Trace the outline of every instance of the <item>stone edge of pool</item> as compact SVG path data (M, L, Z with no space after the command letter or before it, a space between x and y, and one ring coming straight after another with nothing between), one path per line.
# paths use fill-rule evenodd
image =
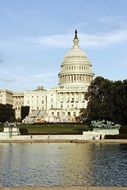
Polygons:
M39 190L127 190L127 187L96 187L84 186L80 186L64 187L38 187L34 186L36 187L0 187L0 190L36 190L34 189Z

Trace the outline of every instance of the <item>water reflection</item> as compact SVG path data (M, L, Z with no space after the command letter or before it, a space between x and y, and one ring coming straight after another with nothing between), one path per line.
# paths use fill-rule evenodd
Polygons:
M59 144L55 143L47 144L49 143L35 144L0 144L0 186L58 186L85 185L108 186L127 186L127 180L126 182L127 174L127 145L115 144L73 144L63 143Z

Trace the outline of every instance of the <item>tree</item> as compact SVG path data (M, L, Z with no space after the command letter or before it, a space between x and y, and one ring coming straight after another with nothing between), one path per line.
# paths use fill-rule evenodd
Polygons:
M107 111L106 106L105 99L108 89L110 85L110 84L109 80L105 79L102 77L98 77L94 80L93 80L91 84L88 88L88 90L86 94L86 97L85 97L88 102L87 107L85 113L86 111L86 116L87 120L96 120L98 119L103 120L106 116L106 109Z
M7 121L10 122L14 122L15 120L15 110L11 107L13 106L9 104L3 105L5 104L0 104L0 122L2 122L2 123Z
M111 121L116 123L127 124L127 80L121 81L110 81L102 77L98 77L94 79L91 84L88 88L88 90L86 94L86 100L88 101L87 108L83 111L81 111L82 115L84 114L86 117L87 121L98 120L106 120Z
M28 106L22 106L21 109L21 120L22 120L27 116L29 115L29 111L30 107Z

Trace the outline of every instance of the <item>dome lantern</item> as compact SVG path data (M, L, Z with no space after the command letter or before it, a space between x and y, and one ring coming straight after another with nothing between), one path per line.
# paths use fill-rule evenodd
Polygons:
M74 44L73 48L74 46L74 48L78 46L79 47L78 43L79 45L79 40L77 34L77 30L75 30L75 35L73 40Z

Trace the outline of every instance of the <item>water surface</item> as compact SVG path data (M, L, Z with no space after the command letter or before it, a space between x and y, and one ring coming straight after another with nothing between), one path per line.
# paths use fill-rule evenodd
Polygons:
M79 185L109 186L127 186L127 144L87 144L51 143L35 143L31 144L25 143L20 144L18 143L13 144L0 144L0 186L12 187L13 186L72 186Z

